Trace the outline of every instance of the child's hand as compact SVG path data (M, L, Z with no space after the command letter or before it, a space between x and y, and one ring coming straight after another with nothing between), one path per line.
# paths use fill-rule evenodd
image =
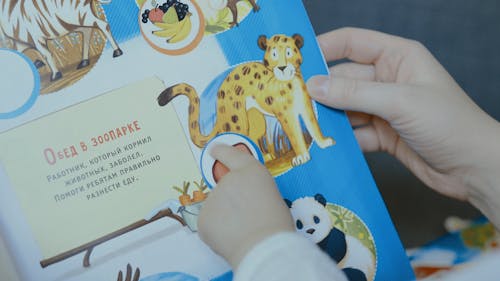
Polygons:
M322 35L318 39L327 60L332 61L347 58L354 62L340 64L332 67L330 77L314 77L307 83L312 97L320 102L333 107L346 110L355 131L356 138L364 151L385 151L395 156L419 178L430 187L446 195L471 202L500 227L500 207L500 185L499 170L500 148L499 144L500 130L499 123L482 111L466 94L426 48L417 42L373 31L349 28L344 28Z
M251 248L262 240L274 234L287 231L294 232L295 230L290 213L275 184L274 180L265 167L250 155L233 147L220 145L213 148L210 154L230 169L229 173L224 176L210 193L203 206L198 221L198 228L200 236L213 250L222 256L236 269L242 259Z

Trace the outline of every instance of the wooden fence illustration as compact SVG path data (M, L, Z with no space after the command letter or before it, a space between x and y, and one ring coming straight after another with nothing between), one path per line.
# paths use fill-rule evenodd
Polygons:
M183 218L173 213L171 209L167 207L167 209L162 210L152 218L149 220L141 220L136 222L90 242L53 257L46 259L42 260L40 264L43 268L59 262L86 251L83 261L83 267L90 267L90 256L94 248L99 245L117 237L151 223L158 220L162 218L169 217L178 221L183 226L187 226Z

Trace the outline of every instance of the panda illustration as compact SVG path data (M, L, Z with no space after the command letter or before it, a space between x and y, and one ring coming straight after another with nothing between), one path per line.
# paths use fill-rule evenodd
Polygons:
M329 211L325 208L326 204L326 200L321 194L317 194L313 197L306 197L300 198L292 202L286 199L285 200L290 210L295 223L296 230L311 241L315 243L335 261L337 262L350 281L366 281L373 280L375 269L375 264L374 257L371 251L356 238L346 234L333 226Z

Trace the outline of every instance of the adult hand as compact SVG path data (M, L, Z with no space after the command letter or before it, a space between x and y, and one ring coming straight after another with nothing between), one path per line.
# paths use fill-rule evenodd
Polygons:
M257 243L274 234L281 232L295 232L290 212L279 192L273 178L265 167L250 155L233 147L220 145L213 148L211 155L228 167L230 171L219 181L217 185L210 193L203 205L198 221L198 228L201 239L230 263L233 269L237 268L242 259Z
M385 151L395 156L423 182L440 193L462 200L468 200L482 211L500 228L500 144L500 125L477 106L467 95L425 47L418 42L373 31L350 28L343 28L319 36L318 40L327 61L333 61L346 58L352 62L343 63L330 67L330 77L313 77L308 82L308 88L312 97L325 105L346 110L354 130L355 135L363 151Z

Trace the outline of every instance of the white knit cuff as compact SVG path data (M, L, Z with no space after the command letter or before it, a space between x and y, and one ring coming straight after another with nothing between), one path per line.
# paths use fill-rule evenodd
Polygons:
M289 232L283 232L274 235L258 243L244 258L235 272L234 281L266 280L270 281L279 280L295 281L301 280L320 281L318 280L341 281L346 281L344 274L339 270L335 262L328 256L324 253L313 243L297 233Z

